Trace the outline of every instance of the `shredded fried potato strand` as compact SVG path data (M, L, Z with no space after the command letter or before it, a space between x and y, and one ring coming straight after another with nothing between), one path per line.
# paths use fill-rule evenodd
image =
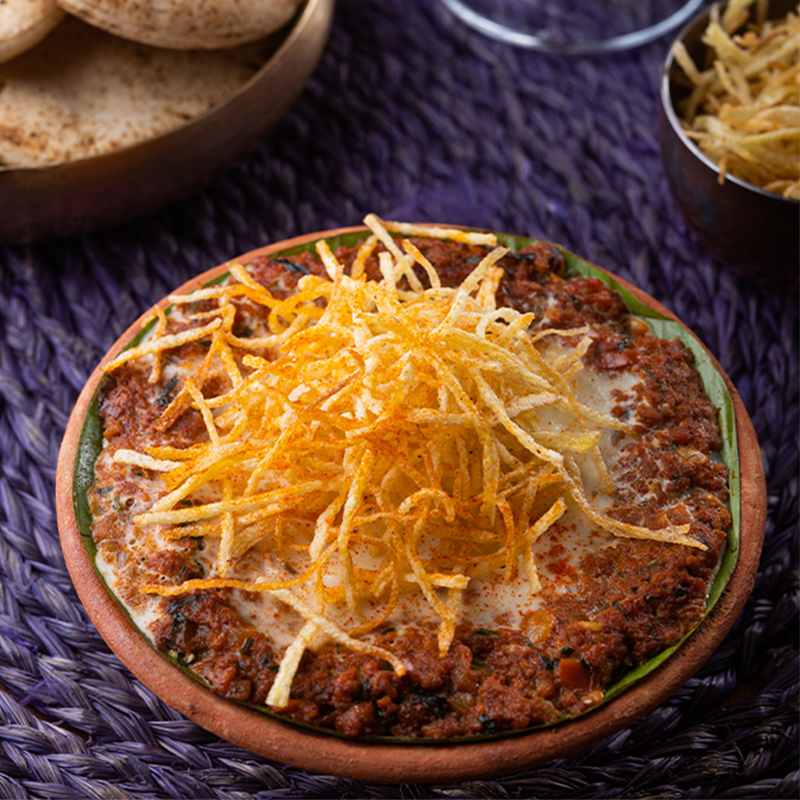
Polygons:
M129 361L153 353L159 353L185 343L202 339L221 325L223 320L217 319L204 327L188 330L178 334L162 336L151 340L142 345L126 350L117 357L106 364L104 368L109 372Z
M209 352L197 357L156 427L165 431L190 407L200 413L208 438L185 449L165 446L116 451L114 461L154 471L168 491L134 520L139 527L162 525L165 539L206 536L218 546L215 574L170 585L146 586L143 591L169 597L192 589L219 588L268 593L306 620L284 656L267 703L284 707L301 654L312 641L326 636L354 650L387 660L399 675L407 668L392 654L360 638L390 618L405 592L419 591L439 619L438 650L445 656L459 621L464 592L475 578L504 572L510 582L521 560L532 594L542 589L532 545L565 514L568 499L601 528L618 537L642 537L700 547L683 525L651 532L607 517L590 505L574 453L585 454L605 491L615 490L599 448L601 427L630 432L629 426L579 403L571 386L592 340L589 328L527 332L534 316L495 305L505 247L492 249L458 288L443 287L430 261L406 238L400 247L390 234L446 237L471 244L497 245L493 235L383 222L371 214L366 221L373 233L360 248L349 276L325 241L316 247L330 280L307 274L300 279L295 295L275 297L239 265L231 262L229 282L171 298L177 306L217 302L218 309L187 314L191 320L212 322L170 336L159 314L150 340L117 356L108 369L168 350L205 339ZM263 308L269 335L243 339L233 334L236 297ZM268 575L238 577L238 561L256 551L265 555ZM379 244L380 283L367 282L363 270ZM580 338L576 348L552 347L547 343L565 337ZM348 626L335 621L334 606L349 612Z
M318 630L317 625L311 621L307 621L295 639L285 651L274 682L266 698L266 704L278 708L284 708L288 703L290 695L291 683L301 658L307 647L312 641Z

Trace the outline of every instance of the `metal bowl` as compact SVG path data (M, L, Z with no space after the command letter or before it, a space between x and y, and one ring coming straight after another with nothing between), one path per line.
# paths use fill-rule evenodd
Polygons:
M157 651L131 621L97 575L79 527L75 502L75 474L88 468L81 447L82 432L103 374L102 363L91 375L71 415L60 452L56 480L58 524L67 567L88 614L109 646L140 680L168 704L198 724L245 749L289 765L359 780L430 783L487 778L509 773L563 757L602 740L639 719L673 694L714 652L737 617L752 588L763 542L766 514L766 489L758 440L743 403L716 360L709 358L727 386L731 399L739 452L740 502L740 538L737 562L719 599L696 630L672 655L639 681L593 711L556 726L522 731L515 735L477 740L408 742L364 741L304 727L217 696ZM235 260L245 264L257 256L279 254L311 246L319 239L366 232L366 228L346 228L303 236L255 250ZM662 304L617 277L616 285L630 292L640 306L681 324ZM141 329L141 320L133 324L103 359L103 364L116 357ZM175 291L189 291L229 270L228 264L204 273Z
M188 194L232 164L255 145L286 114L318 62L329 36L335 0L307 0L272 56L251 79L221 103L171 131L143 142L93 157L45 167L0 170L0 242L24 242L42 238L68 236L123 222L153 211L168 202Z
M683 73L670 52L665 64L662 77L659 129L662 156L669 185L678 206L692 229L707 248L722 262L738 273L766 284L796 287L800 268L800 202L759 188L729 174L721 185L719 168L683 133L676 110L676 105L690 93L682 80ZM709 15L707 11L691 22L678 37L685 45L696 63L703 63L706 48L700 38L708 25ZM796 5L796 0L771 0L769 11L770 18L781 18Z

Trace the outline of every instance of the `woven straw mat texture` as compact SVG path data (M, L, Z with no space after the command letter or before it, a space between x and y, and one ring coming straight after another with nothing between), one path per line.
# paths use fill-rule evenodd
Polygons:
M0 249L0 798L285 798L313 797L788 798L798 797L797 545L798 493L798 298L749 284L717 264L687 230L667 191L656 135L658 77L668 44L663 41L617 56L569 58L511 49L467 31L435 0L339 0L331 41L309 85L289 115L258 150L205 190L150 217L104 233ZM665 303L707 343L737 386L758 430L768 477L769 512L764 553L753 594L721 648L678 693L635 725L570 758L496 780L428 786L370 784L304 772L253 756L202 730L168 708L119 663L88 620L63 564L54 511L54 472L60 440L77 393L102 353L141 312L190 276L254 247L300 233L356 223L370 210L389 218L483 226L556 241L628 279Z

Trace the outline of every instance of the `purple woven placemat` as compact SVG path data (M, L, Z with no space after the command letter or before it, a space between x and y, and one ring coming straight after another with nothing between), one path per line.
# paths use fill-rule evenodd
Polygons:
M755 287L728 273L693 239L668 196L656 141L657 83L667 44L662 41L630 55L565 60L506 48L466 31L433 0L340 0L330 45L306 91L288 117L259 150L202 193L146 219L115 230L66 241L0 247L0 798L587 797L798 797L798 298ZM769 513L764 554L753 595L725 642L696 676L659 709L605 742L559 762L496 780L424 787L365 784L284 767L230 746L172 711L120 665L89 622L67 575L59 548L54 509L54 471L60 439L77 392L102 353L137 315L190 276L245 250L291 235L358 222L368 210L393 218L472 224L555 240L637 284L670 307L707 342L740 391L760 437L768 477Z

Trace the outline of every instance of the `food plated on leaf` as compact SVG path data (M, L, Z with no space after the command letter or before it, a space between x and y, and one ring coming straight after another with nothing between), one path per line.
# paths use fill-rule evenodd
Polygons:
M70 424L59 465L59 520L70 570L96 625L135 672L147 661L142 677L174 706L243 746L306 767L386 780L432 780L494 774L574 749L661 700L712 651L750 586L763 530L763 484L753 432L712 359L685 329L595 268L555 245L482 232L383 222L370 214L366 229L287 243L230 263L167 298L115 347L86 387ZM287 743L310 736L315 741L313 759ZM716 603L716 622L689 636ZM384 766L375 763L372 746L393 754ZM741 541L740 504L750 509ZM162 679L190 694L182 699ZM736 562L745 543L749 563Z

